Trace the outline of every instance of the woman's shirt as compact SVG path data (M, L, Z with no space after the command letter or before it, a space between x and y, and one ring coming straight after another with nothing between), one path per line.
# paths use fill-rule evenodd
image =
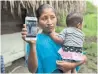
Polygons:
M58 51L61 46L54 42L48 35L44 34L38 34L37 36L36 47L37 53L38 63L38 67L36 73L50 73L57 69L56 59L57 60L61 60L61 58L59 54L58 55ZM29 45L28 44L27 49L30 49ZM26 51L28 52L29 55L30 50Z

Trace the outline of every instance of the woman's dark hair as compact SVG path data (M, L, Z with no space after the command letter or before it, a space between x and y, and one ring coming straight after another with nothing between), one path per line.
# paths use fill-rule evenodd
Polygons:
M42 4L44 5L40 5L40 6L36 11L36 16L38 20L39 18L40 17L42 13L45 8L52 8L54 13L56 14L55 10L51 5L47 4Z
M69 26L73 27L77 27L77 24L82 24L83 20L83 16L78 12L74 12L69 14L68 14L66 18L66 23L69 28Z

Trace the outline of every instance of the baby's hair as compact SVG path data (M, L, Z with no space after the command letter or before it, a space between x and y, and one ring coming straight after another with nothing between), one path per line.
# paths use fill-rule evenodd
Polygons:
M42 13L45 8L52 8L54 13L56 14L56 11L55 10L51 5L47 4L42 4L44 5L40 5L40 6L36 11L36 16L38 20L39 18L40 17Z
M66 23L68 27L77 27L78 24L82 24L83 20L83 16L78 12L72 12L74 13L69 13L66 18Z

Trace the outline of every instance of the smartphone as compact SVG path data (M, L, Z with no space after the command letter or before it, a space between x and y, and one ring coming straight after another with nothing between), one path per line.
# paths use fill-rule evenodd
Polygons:
M26 29L27 27L27 33L26 40L36 40L37 30L37 18L35 17L31 17L27 16L25 19Z

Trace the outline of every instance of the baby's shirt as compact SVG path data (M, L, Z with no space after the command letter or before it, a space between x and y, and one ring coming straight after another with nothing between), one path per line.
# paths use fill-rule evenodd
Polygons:
M83 47L84 38L85 38L84 34L80 29L73 27L68 27L66 28L62 31L61 32L59 35L59 37L60 37L64 40L64 44L62 45L66 46L70 46L79 47Z

